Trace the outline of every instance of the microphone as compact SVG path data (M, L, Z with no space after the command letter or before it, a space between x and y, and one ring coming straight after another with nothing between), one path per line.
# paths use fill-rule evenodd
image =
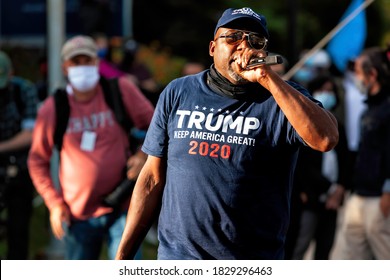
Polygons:
M271 55L273 56L268 56L264 57L256 58L251 59L249 63L246 68L247 69L252 69L260 65L269 65L282 64L283 62L283 58L279 55Z

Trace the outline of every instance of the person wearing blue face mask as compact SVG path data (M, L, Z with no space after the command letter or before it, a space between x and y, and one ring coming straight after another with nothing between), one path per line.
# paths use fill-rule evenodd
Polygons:
M315 240L314 259L329 259L329 255L333 245L335 236L338 210L342 204L345 191L348 187L350 178L349 169L349 154L344 127L340 121L338 122L339 134L339 142L333 150L324 153L316 151L307 147L302 148L298 160L294 186L299 193L300 215L300 219L298 219L298 233L292 255L292 259L303 259L308 248L312 240ZM325 74L321 74L308 83L307 87L309 91L316 100L320 101L325 109L333 112L339 104L338 88L332 76Z
M296 81L302 85L307 87L310 82L318 76L322 76L328 72L331 66L331 60L329 54L325 50L319 49L314 53L310 56L300 69L296 72L292 78L292 80ZM302 51L302 56L306 54L307 50Z
M115 64L111 62L110 57L109 44L109 40L107 36L105 34L101 33L97 33L92 36L93 40L94 39L97 49L96 54L99 59L99 64L98 66L99 74L103 77L108 79L118 77L126 76L126 73L120 70ZM130 81L133 80L128 77Z
M320 101L325 109L330 110L335 107L337 103L337 99L335 93L331 91L327 90L321 90L323 91L319 91L312 95L316 100Z

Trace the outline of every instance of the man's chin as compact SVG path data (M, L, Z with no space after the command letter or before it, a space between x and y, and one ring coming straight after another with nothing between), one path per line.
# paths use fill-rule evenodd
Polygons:
M230 70L229 73L230 76L234 82L235 85L243 85L248 83L248 80L245 79L235 72L236 71Z

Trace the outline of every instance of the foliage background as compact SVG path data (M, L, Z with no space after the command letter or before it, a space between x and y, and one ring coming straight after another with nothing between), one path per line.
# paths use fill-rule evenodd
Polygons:
M159 43L160 49L154 49L174 54L188 60L196 60L208 65L212 62L208 54L208 46L213 37L214 28L219 17L226 8L248 6L257 12L266 16L271 36L269 50L283 54L290 63L290 66L298 60L300 51L311 48L336 26L351 0L284 0L280 1L270 0L255 1L223 0L208 1L204 0L193 1L189 0L178 1L174 0L134 0L134 38L146 45ZM366 13L368 26L366 46L383 45L390 40L390 0L377 0L367 8Z
M269 50L283 55L288 60L290 68L298 61L300 52L305 49L310 49L335 27L352 0L264 0L258 1L244 0L216 0L212 1L202 0L133 0L133 10L132 14L133 22L133 37L142 45L137 57L148 66L157 82L162 86L166 85L169 81L179 76L182 68L186 61L193 61L202 62L207 68L212 62L208 52L209 43L213 38L214 29L219 17L226 8L233 7L238 8L247 6L266 16L270 33ZM366 46L383 45L390 41L390 0L376 0L366 9L367 21L367 35ZM6 46L1 47L9 53L15 62L15 73L35 81L43 78L37 70L37 66L40 58L45 56L46 47L38 48L26 48L22 46ZM116 9L121 9L119 4L122 0L109 1L112 5L111 13Z

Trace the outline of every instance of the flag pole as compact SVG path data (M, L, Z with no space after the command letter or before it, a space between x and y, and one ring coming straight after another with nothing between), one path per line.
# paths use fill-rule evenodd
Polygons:
M284 75L283 74L283 79L285 80L289 80L304 64L317 50L323 48L335 35L361 12L374 2L376 0L367 0L363 3L338 24L322 39L310 50Z

